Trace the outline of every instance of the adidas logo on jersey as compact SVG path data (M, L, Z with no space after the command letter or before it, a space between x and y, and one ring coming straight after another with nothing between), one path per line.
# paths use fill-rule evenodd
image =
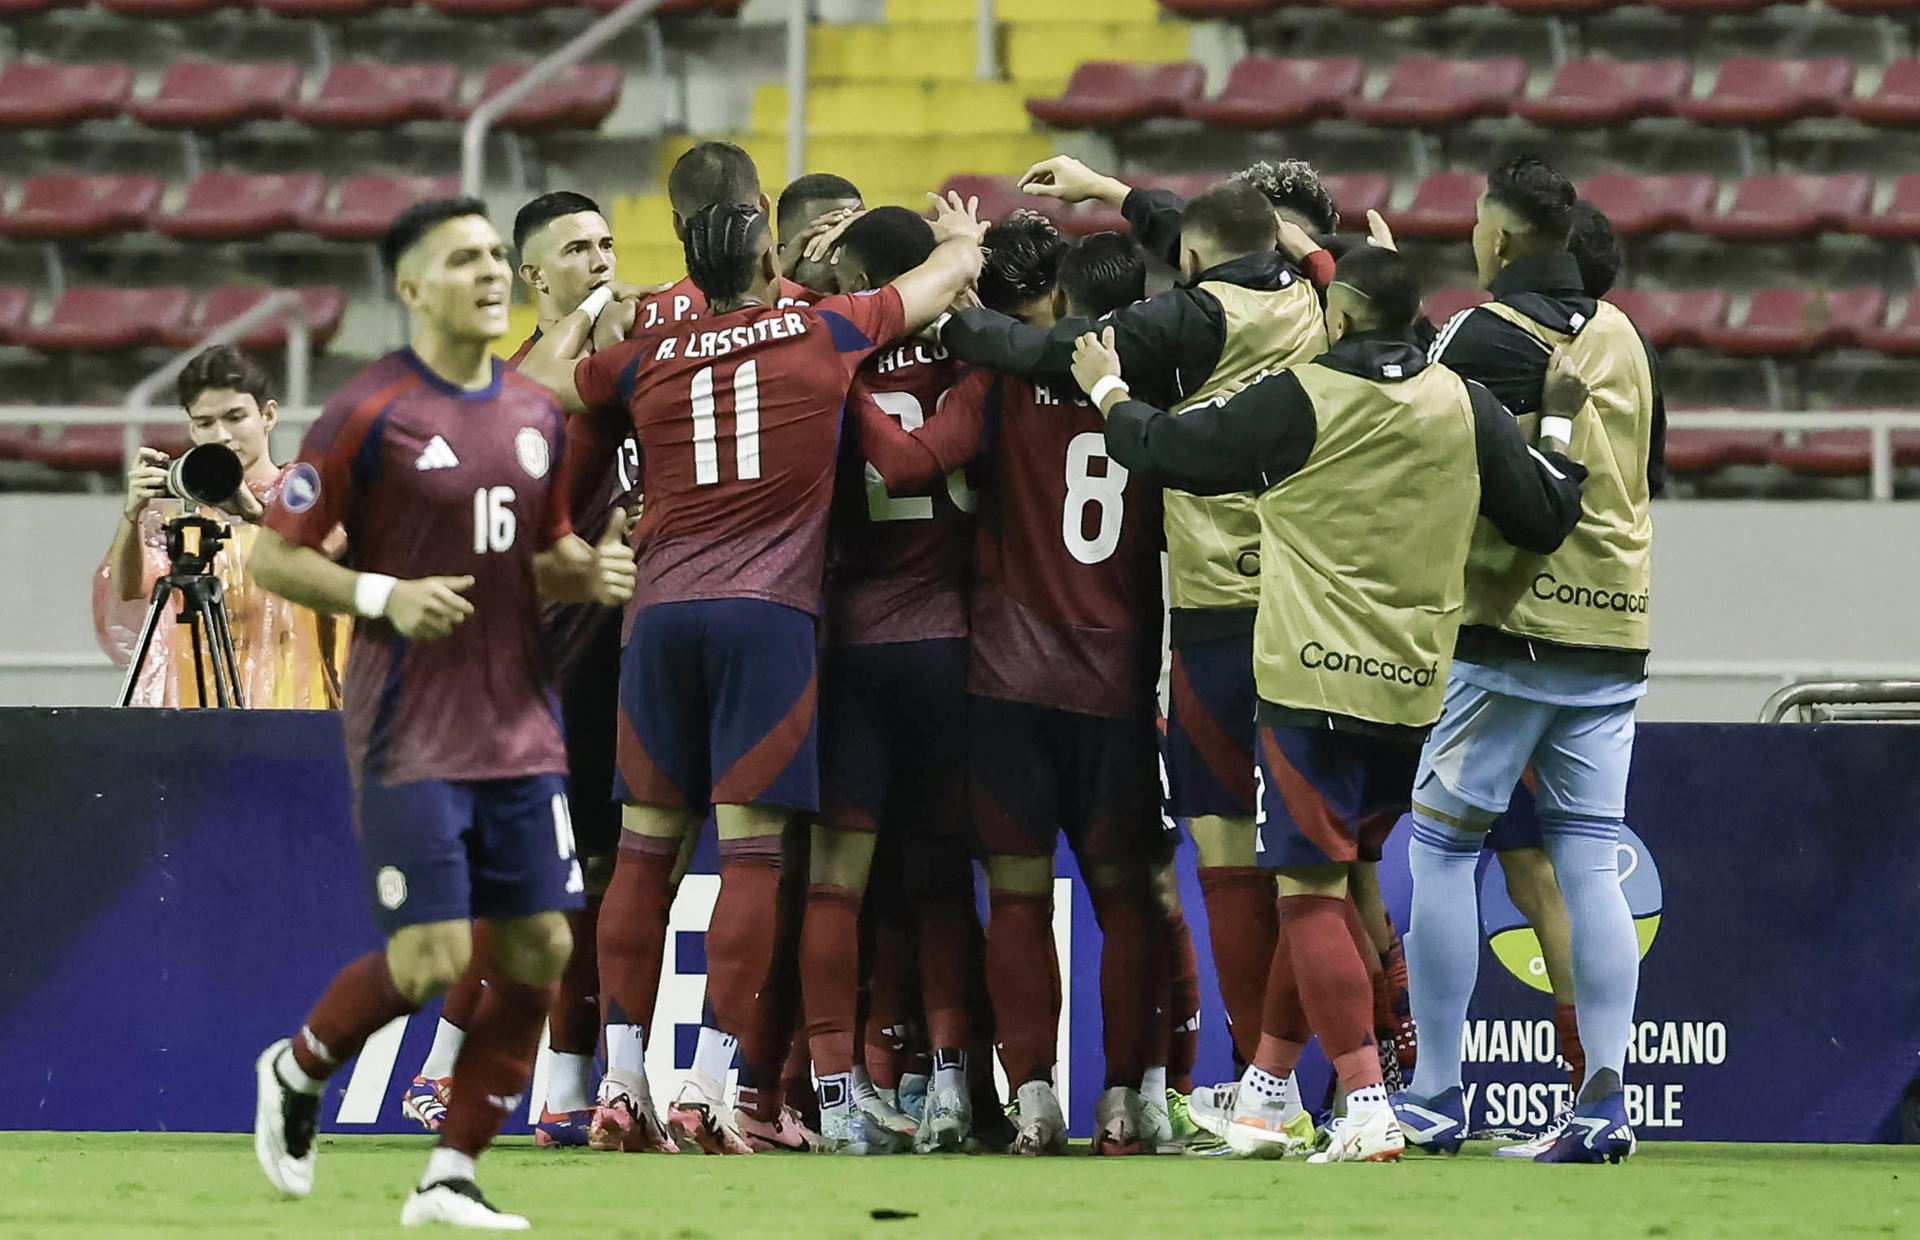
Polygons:
M433 435L415 462L415 470L422 471L457 467L460 462L450 445L439 435Z

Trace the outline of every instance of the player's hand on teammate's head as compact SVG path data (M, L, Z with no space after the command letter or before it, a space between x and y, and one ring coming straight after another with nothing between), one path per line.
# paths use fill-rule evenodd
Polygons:
M1291 260L1297 262L1302 260L1308 255L1324 248L1316 239L1297 223L1280 217L1277 221L1279 249Z
M168 458L164 453L150 447L142 447L128 475L124 516L130 520L137 518L151 500L165 497Z
M439 576L398 581L387 601L385 617L402 636L412 640L433 640L446 636L473 614L473 604L462 595L475 584L472 576L450 577Z
M1054 156L1032 166L1018 181L1019 187L1027 194L1055 199L1070 204L1101 197L1115 180L1095 172L1081 161L1070 156Z
M1379 211L1370 208L1367 212L1368 232L1368 244L1373 246L1390 250L1397 250L1397 246L1390 228Z
M1090 331L1080 336L1076 342L1071 371L1083 391L1090 396L1095 386L1104 378L1122 376L1121 362L1115 347L1115 334L1113 326L1106 326L1098 335Z
M963 198L956 192L950 192L945 195L930 192L934 215L930 222L937 245L958 239L970 240L977 246L983 238L989 226L978 219L978 197Z
M594 601L607 606L621 606L633 595L636 582L636 561L634 553L627 541L628 521L616 518L608 522L607 528L594 548L596 560L595 568Z
M1586 405L1590 392L1587 381L1564 346L1556 346L1549 357L1542 388L1542 411L1544 415L1568 418L1576 417Z
M826 214L817 219L802 232L799 257L809 262L819 263L828 260L831 253L833 262L837 262L837 250L840 239L851 224L865 214L863 210L841 209Z

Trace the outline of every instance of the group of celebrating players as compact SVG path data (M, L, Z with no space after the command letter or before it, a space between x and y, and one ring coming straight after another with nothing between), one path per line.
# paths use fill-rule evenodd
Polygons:
M688 275L667 288L619 284L605 215L583 195L547 193L519 211L512 242L540 329L503 365L511 254L475 199L423 202L397 218L382 247L412 324L408 347L371 365L329 403L270 508L251 564L263 587L315 610L357 615L343 701L366 891L387 946L343 968L294 1035L259 1056L256 1152L270 1182L293 1197L312 1190L320 1093L374 1031L447 992L433 1047L403 1106L440 1138L401 1221L518 1230L475 1186L475 1161L524 1094L543 1024L553 1051L539 1143L641 1153L1065 1151L1067 1126L1052 1074L1062 998L1052 916L1056 838L1065 833L1099 921L1104 1070L1092 1151L1113 1156L1213 1146L1261 1158L1318 1148L1311 1162L1394 1161L1408 1144L1455 1152L1466 1135L1459 1042L1479 951L1474 872L1489 833L1542 940L1578 1096L1563 1123L1518 1151L1546 1161L1616 1161L1632 1148L1621 1083L1639 952L1613 860L1646 655L1648 496L1659 487L1663 416L1652 355L1605 293L1619 248L1560 173L1524 158L1490 175L1473 247L1493 301L1438 328L1421 318L1418 279L1376 216L1365 244L1338 239L1335 205L1304 163L1260 164L1185 202L1052 158L1022 178L1030 195L1119 206L1133 231L1070 239L1038 211L983 224L971 202L866 210L855 185L823 173L797 179L773 206L743 150L706 142L677 162L668 189ZM707 819L718 832L720 887L706 939L707 1006L691 1069L662 1117L644 1063L675 891ZM1194 1087L1198 969L1174 874L1175 820L1191 832L1240 1079ZM1387 833L1410 810L1415 905L1404 949L1372 875ZM1320 1134L1293 1077L1310 1037L1333 1063L1344 1111ZM1174 288L1147 298L1149 254L1179 271ZM1004 1108L991 1072L995 1050L1015 1095ZM1504 814L1523 776L1537 809ZM978 919L974 863L985 865L988 918Z

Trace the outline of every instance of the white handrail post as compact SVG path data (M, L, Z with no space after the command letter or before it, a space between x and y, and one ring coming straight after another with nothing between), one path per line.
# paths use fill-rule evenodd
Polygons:
M808 0L789 0L786 44L787 142L787 181L790 182L805 174L807 157L808 69Z
M479 104L466 123L462 135L461 185L463 194L480 195L484 182L485 140L499 118L567 68L572 67L630 25L656 8L662 0L629 0L625 5L594 22L583 32L534 65L527 73L498 95Z
M996 9L995 0L978 0L976 20L976 80L984 82L997 80L1001 74L998 58Z
M1869 427L1871 450L1871 498L1876 501L1890 501L1894 498L1891 430L1885 421L1877 420Z
M288 335L286 367L286 401L290 408L303 409L308 407L311 363L311 333L303 311L299 306L296 293L296 310L285 317Z

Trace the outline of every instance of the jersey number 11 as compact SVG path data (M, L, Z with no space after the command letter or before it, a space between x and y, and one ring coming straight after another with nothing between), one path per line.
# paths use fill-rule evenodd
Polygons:
M757 360L749 360L740 364L732 375L736 477L742 482L761 478L759 400ZM718 419L715 393L716 367L705 367L694 375L690 391L696 485L711 485L721 482L718 445Z

